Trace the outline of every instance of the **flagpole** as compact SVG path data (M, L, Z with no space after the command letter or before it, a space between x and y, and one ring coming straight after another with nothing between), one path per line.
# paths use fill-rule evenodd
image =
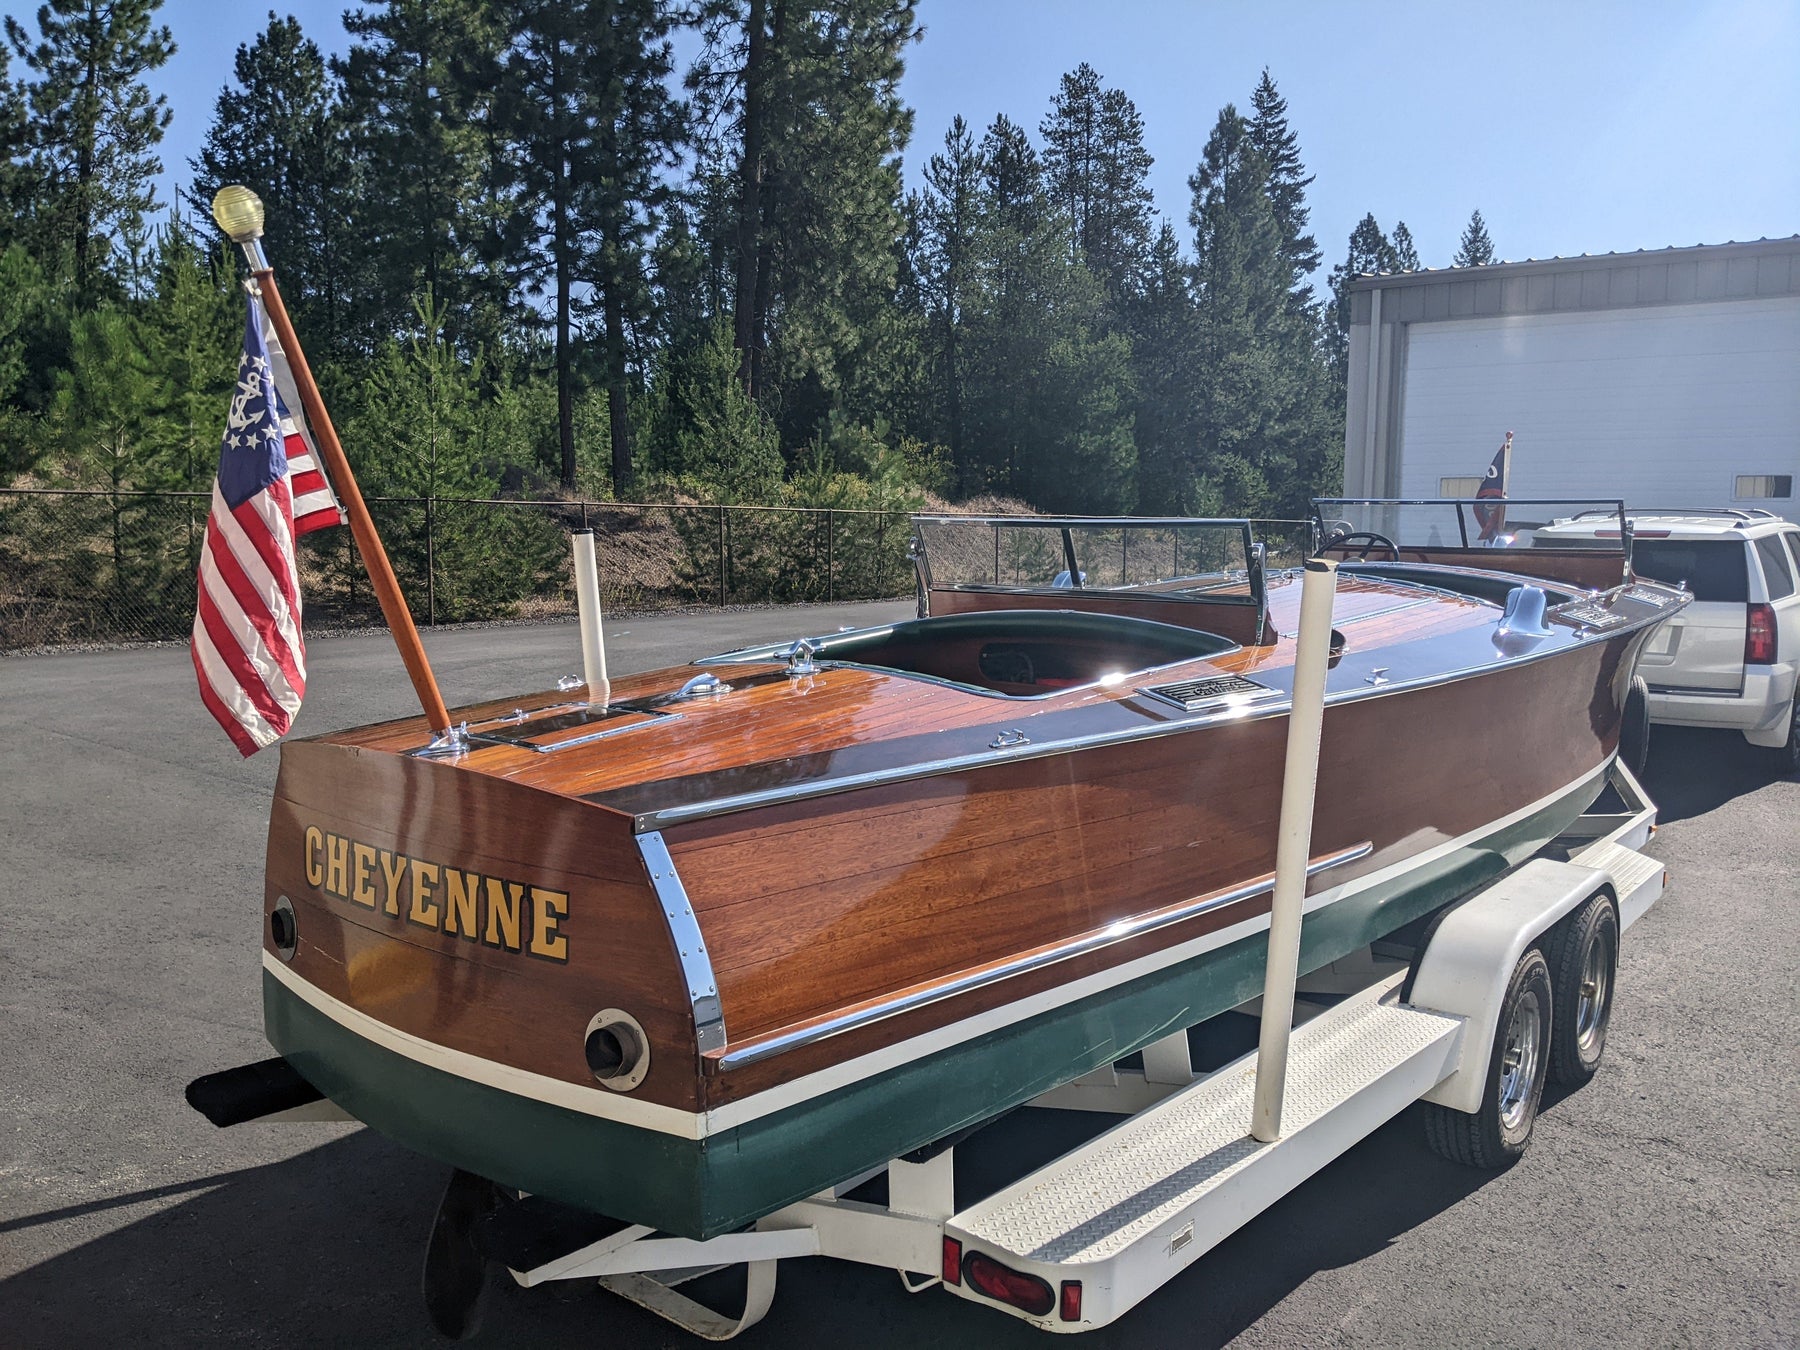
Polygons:
M247 188L233 185L221 189L212 204L214 218L229 237L242 248L260 291L261 298L290 367L307 418L326 463L327 473L345 508L352 533L377 598L432 732L441 738L450 734L452 724L406 601L315 382L261 244L263 213L261 201Z

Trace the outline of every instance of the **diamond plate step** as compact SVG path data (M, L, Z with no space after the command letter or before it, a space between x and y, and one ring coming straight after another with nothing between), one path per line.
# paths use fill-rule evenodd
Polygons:
M1606 871L1615 881L1620 908L1621 928L1628 927L1660 897L1666 875L1663 863L1616 842L1602 840L1590 845L1571 857L1570 861L1578 865Z
M1291 1044L1282 1140L1268 1145L1248 1137L1254 1093L1254 1053L1197 1083L952 1218L946 1228L969 1244L1052 1280L1076 1275L1088 1282L1084 1320L1096 1325L1117 1316L1189 1262L1425 1092L1453 1068L1462 1020L1401 1006L1390 997L1399 977L1354 997L1296 1029ZM1143 1258L1159 1249L1167 1261Z

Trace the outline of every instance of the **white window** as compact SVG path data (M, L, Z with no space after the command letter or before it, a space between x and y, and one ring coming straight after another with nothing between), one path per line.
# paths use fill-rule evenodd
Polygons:
M1462 499L1474 498L1486 480L1481 475L1469 476L1440 477L1439 497Z
M1787 499L1793 497L1793 475L1762 474L1758 475L1738 475L1735 480L1734 498L1740 500L1769 499Z

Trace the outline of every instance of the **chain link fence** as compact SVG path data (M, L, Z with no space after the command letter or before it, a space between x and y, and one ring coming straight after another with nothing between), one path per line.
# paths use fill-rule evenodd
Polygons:
M596 533L603 603L610 612L642 612L685 607L891 598L912 593L908 512L825 509L547 501L373 498L367 503L419 624L570 617L574 609L570 533L588 527ZM210 501L208 494L0 489L0 651L55 645L182 638L191 627L196 601L196 572ZM308 534L298 546L308 631L377 626L383 621L347 527Z
M772 507L503 500L371 498L368 504L417 621L425 625L512 619L552 619L574 615L570 532L591 527L596 536L603 605L608 612L637 613L676 608L897 598L913 593L908 512ZM197 567L210 501L208 494L0 488L0 651L59 645L185 638L193 621ZM308 631L380 626L381 616L347 527L308 534L298 545ZM1305 556L1306 521L1261 521L1256 532L1270 545L1270 566L1292 566Z

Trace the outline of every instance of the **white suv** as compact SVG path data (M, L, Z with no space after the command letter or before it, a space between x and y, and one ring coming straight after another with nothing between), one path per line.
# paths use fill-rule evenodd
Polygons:
M1637 672L1646 680L1651 721L1664 724L1740 730L1750 743L1774 750L1777 770L1790 774L1800 771L1800 706L1795 697L1800 655L1800 527L1763 510L1627 511L1633 530L1632 564L1638 575L1689 589L1695 601L1653 633L1640 658ZM1618 539L1617 515L1583 515L1537 530L1534 542L1543 546Z

